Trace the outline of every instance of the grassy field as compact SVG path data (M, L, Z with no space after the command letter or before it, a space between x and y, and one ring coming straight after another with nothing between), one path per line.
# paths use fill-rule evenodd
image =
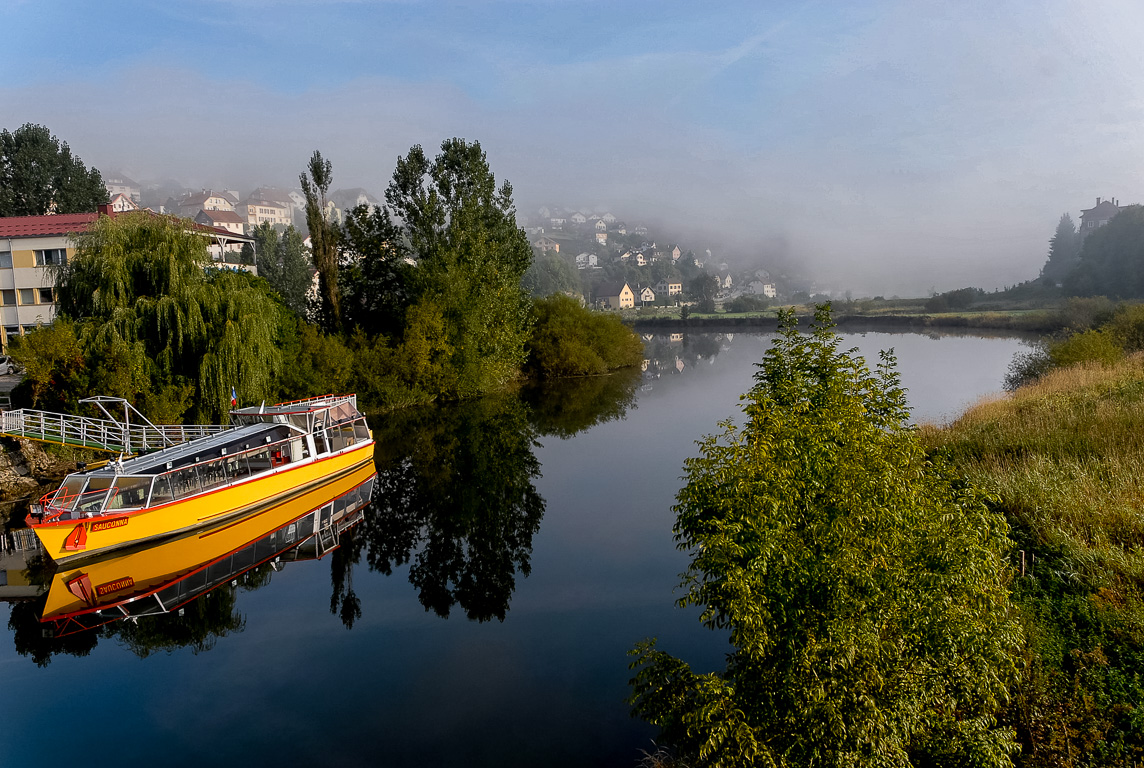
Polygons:
M990 491L1011 525L1013 596L1024 623L1028 642L1023 678L1002 718L1014 726L1026 748L1017 764L1026 766L1139 765L1144 761L1144 356L1137 354L1109 367L1086 365L1057 370L1008 396L980 402L949 426L923 425L919 434L936 459L948 461L956 472Z

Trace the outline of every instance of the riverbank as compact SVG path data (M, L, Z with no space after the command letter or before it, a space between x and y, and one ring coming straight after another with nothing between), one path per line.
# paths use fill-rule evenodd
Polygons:
M982 330L1024 333L1052 333L1062 328L1059 311L1035 310L1034 311L924 314L838 314L833 317L838 328L848 332L913 332L971 330ZM686 318L668 315L648 317L630 316L624 318L638 331L690 329L715 332L733 330L772 332L778 329L777 317L772 313L690 315ZM810 311L797 315L800 326L809 326L813 316Z
M1089 364L1056 370L1007 397L980 402L947 427L922 427L921 436L935 457L950 463L955 472L993 494L1011 529L1014 546L1010 554L1013 599L1021 615L1027 642L1023 675L1002 715L1024 744L1021 766L1073 766L1082 754L1086 765L1137 765L1144 755L1144 581L1144 521L1140 483L1144 468L1144 355L1137 354L1111 366Z

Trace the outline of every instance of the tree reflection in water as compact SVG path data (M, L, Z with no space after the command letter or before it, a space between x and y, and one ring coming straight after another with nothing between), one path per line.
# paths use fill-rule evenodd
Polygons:
M332 586L331 611L350 629L362 615L362 604L353 588L353 567L364 556L370 569L389 575L397 567L409 564L409 579L426 609L446 618L456 604L474 621L504 620L519 574L529 575L532 544L546 507L534 484L542 469L534 451L539 436L567 438L596 424L621 418L633 407L640 373L636 370L610 376L568 381L444 407L409 410L371 419L377 444L377 490L362 523L343 532L330 558ZM246 619L237 609L237 591L258 589L269 583L274 569L266 562L218 586L174 613L142 616L56 635L40 622L47 595L12 604L9 619L17 652L46 667L57 653L86 657L101 639L114 639L140 657L189 647L195 653L212 649L220 638L244 630ZM47 585L54 567L37 559L29 562L29 575Z
M538 532L546 504L533 485L541 470L534 452L538 435L567 438L594 425L623 417L633 405L641 373L635 369L608 376L563 381L524 389L520 394L489 397L448 407L416 409L372 419L377 448L378 489L363 524L353 530L333 561L331 612L339 613L348 628L360 614L360 603L347 612L346 601L355 599L350 571L363 554L370 568L388 575L396 568L410 563L409 578L424 608L446 618L457 604L470 620L504 620L519 575L529 575L533 536Z
M10 607L9 628L13 631L15 647L20 655L29 656L37 666L46 667L55 655L87 656L101 639L115 639L141 658L160 652L169 652L186 647L196 653L211 650L219 638L244 630L245 618L236 611L237 592L240 588L248 591L260 588L269 583L272 570L269 565L263 565L236 577L237 585L223 584L184 606L179 613L143 616L128 621L116 621L57 636L40 621L47 594L33 600L17 602Z
M410 563L409 578L425 608L445 618L457 603L471 620L504 619L518 573L528 576L533 535L538 531L546 504L532 483L540 474L540 465L534 453L535 439L525 405L513 395L469 401L450 408L423 409L391 415L376 432L378 485L372 508L355 536L364 546L369 567L388 575L395 567Z

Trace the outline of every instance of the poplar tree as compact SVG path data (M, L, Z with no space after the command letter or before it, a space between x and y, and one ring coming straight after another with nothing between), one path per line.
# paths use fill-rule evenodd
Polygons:
M299 175L300 183L306 202L306 220L310 235L313 258L319 277L319 295L321 303L318 320L327 332L340 332L342 325L338 276L338 233L336 225L329 220L326 211L326 195L332 181L332 164L316 150L309 161L307 171Z
M1055 283L1064 280L1067 275L1074 270L1079 263L1080 243L1080 236L1069 214L1065 213L1061 216L1054 235L1050 240L1050 247L1045 265L1042 270L1042 277Z

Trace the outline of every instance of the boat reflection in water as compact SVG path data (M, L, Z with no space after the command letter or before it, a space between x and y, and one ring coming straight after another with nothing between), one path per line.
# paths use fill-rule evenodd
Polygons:
M239 576L269 561L276 568L285 562L320 558L338 546L340 534L361 521L374 489L376 473L371 462L285 502L236 520L126 553L89 560L72 568L61 567L52 577L41 619L47 632L59 638L115 621L175 612L219 586L236 583Z

